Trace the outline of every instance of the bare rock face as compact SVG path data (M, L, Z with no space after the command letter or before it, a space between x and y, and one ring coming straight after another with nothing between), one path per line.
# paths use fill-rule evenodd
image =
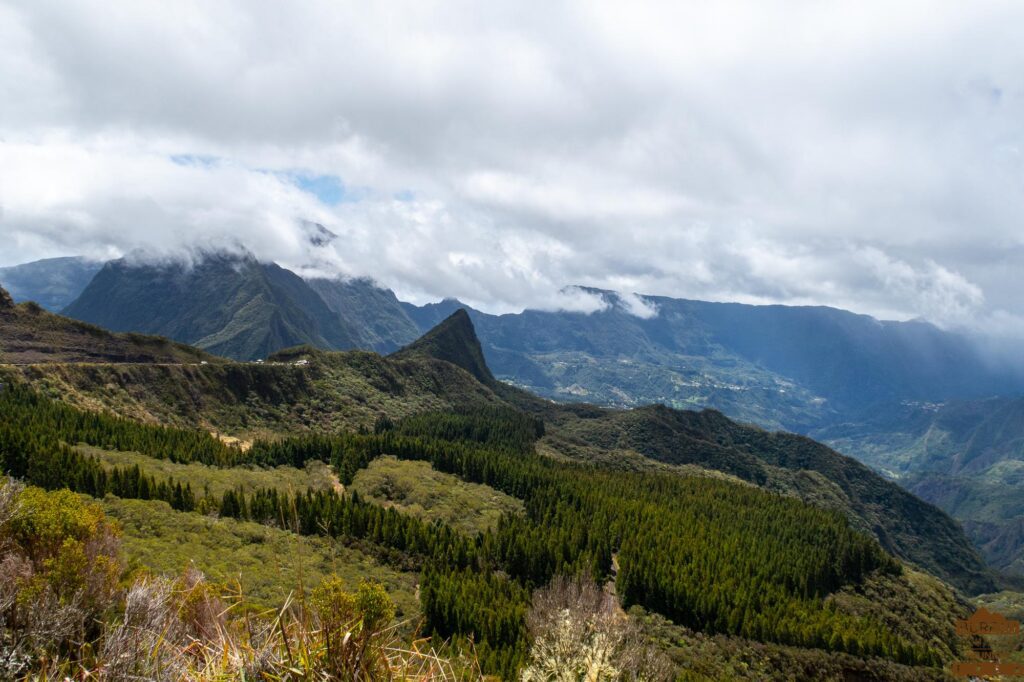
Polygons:
M12 308L14 307L14 302L12 298L8 292L0 286L0 310Z

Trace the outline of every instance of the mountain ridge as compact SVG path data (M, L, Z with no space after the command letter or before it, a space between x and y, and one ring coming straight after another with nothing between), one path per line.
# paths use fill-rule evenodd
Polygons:
M1024 389L1024 374L992 363L969 339L920 321L886 322L864 315L822 306L760 306L647 296L639 297L658 312L647 319L631 314L613 292L590 289L611 303L605 309L590 313L526 311L495 316L475 310L452 298L420 307L404 304L407 314L424 330L457 308L466 308L475 324L488 362L497 376L553 399L628 406L659 402L682 408L711 407L762 426L804 432L872 404L902 400L941 400L953 397L980 397Z
M57 362L70 363L219 363L221 359L189 346L160 337L132 333L122 334L112 333L98 327L49 312L34 302L15 304L12 296L4 289L0 287L0 362L20 365Z
M92 260L77 256L67 256L40 260L7 267L0 267L0 285L8 290L15 301L20 302L33 301L51 312L59 312L81 293L102 266L102 262Z
M888 322L826 306L762 306L635 295L636 299L657 314L638 318L619 293L593 288L580 288L605 300L606 308L590 314L531 310L491 316L451 299L419 306L399 301L392 292L365 279L295 278L288 284L282 268L263 285L252 284L241 300L232 300L228 294L243 287L228 284L227 277L216 277L210 286L198 281L177 302L148 289L144 278L122 278L69 305L67 313L116 330L156 333L240 359L263 357L281 348L307 343L326 349L362 348L387 353L403 348L457 310L465 307L473 321L488 365L494 376L552 399L629 407L658 402L684 409L711 407L747 422L801 432L844 421L845 416L869 406L901 400L935 401L981 397L1024 390L1024 375L993 364L967 339L920 321ZM177 310L193 321L217 317L216 324L184 323L160 312ZM157 282L167 279L158 266L148 276ZM108 276L105 265L90 286ZM268 271L281 266L261 264Z

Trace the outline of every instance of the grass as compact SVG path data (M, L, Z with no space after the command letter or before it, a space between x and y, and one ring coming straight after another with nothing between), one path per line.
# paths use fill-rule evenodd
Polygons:
M145 567L157 575L178 576L191 562L214 583L240 586L248 604L261 607L279 607L291 593L314 588L328 575L337 575L353 590L362 579L374 579L383 584L396 604L399 619L418 619L419 609L416 593L418 574L401 572L381 564L361 551L327 539L303 536L255 523L209 517L194 513L177 512L161 501L124 500L109 496L101 502L107 515L117 520L123 529L122 543L130 565Z
M330 467L323 462L310 461L303 470L286 465L273 468L249 467L217 468L198 463L179 464L132 452L109 451L86 445L80 445L76 448L85 454L97 457L107 467L121 467L138 465L143 472L161 480L172 477L177 481L189 483L197 497L212 496L219 499L226 491L241 487L248 492L260 488L276 488L283 491L304 491L309 488L320 490L332 488L336 481Z
M397 507L405 512L427 520L442 519L458 530L471 534L483 531L494 526L502 514L523 512L523 502L487 486L463 481L455 476L434 470L427 462L398 460L390 455L374 459L367 468L358 472L350 487L365 499L384 505Z

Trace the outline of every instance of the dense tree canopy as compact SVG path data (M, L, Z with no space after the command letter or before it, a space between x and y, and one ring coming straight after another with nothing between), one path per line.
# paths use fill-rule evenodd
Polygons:
M380 419L374 433L314 434L256 444L247 452L224 445L206 433L143 425L106 415L86 413L39 397L20 387L9 387L0 392L0 461L6 471L47 488L66 487L91 494L163 499L184 512L202 506L224 515L279 525L302 533L365 540L404 554L422 568L421 600L429 628L441 636L472 636L487 669L510 676L522 662L527 647L524 617L531 590L562 574L582 574L601 581L614 578L625 605L638 604L695 629L781 643L880 656L907 663L936 663L933 651L908 645L878 622L845 614L825 605L824 598L844 585L860 583L871 572L899 573L901 566L872 539L851 529L843 516L752 487L710 478L613 471L558 462L535 454L531 445L543 432L543 424L510 409L424 415L395 423ZM430 462L433 467L524 500L525 514L504 516L495 528L469 538L440 522L431 523L333 491L283 492L230 490L217 500L198 500L189 486L170 480L157 481L135 468L107 468L69 446L81 442L108 449L134 450L178 462L197 461L212 465L252 464L300 466L313 458L331 462L343 484L380 454Z

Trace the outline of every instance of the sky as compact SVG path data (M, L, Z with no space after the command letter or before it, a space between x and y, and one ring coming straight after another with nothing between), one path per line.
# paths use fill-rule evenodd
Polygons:
M1024 4L1017 2L564 2L384 2L221 0L0 1L0 266L51 256L190 258L207 249L242 249L305 273L371 277L414 303L454 296L492 313L534 308L591 310L600 303L566 284L719 301L832 305L889 319L925 318L942 325L1024 337L1024 42ZM310 240L312 222L326 226L337 238ZM636 314L653 314L640 298Z

